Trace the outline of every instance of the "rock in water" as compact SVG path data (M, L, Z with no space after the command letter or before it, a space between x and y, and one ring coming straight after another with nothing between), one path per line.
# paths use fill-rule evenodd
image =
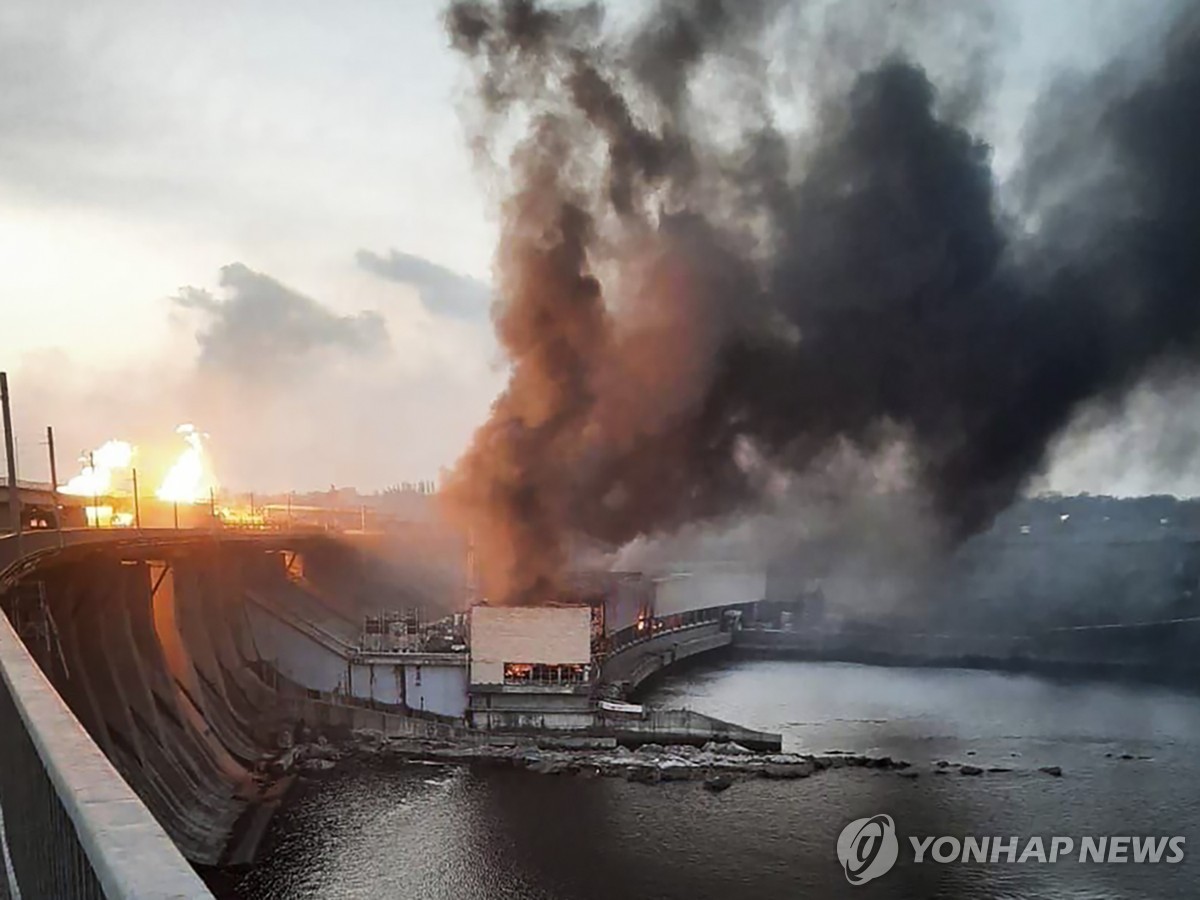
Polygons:
M726 773L715 773L706 777L704 781L704 788L712 792L721 792L731 787L734 782L733 777Z
M959 770L960 774L967 776L977 776L983 774L983 768L976 766L967 764L963 764Z
M1053 766L1044 766L1039 768L1039 771L1055 777L1061 777L1063 773L1060 766L1055 765Z
M686 763L680 763L676 761L667 761L658 767L660 779L664 781L679 781L690 780L696 767Z

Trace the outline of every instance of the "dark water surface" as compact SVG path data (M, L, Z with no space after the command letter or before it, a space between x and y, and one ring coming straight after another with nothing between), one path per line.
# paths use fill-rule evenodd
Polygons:
M1090 898L1200 898L1200 698L1179 691L961 670L894 669L826 663L753 661L692 670L665 678L646 700L653 705L682 706L785 735L785 750L849 750L908 759L922 774L912 781L889 772L842 768L799 781L746 780L717 795L692 782L643 785L610 778L594 779L377 761L301 785L272 825L260 864L239 878L229 896L239 898L555 898L676 898L690 900L853 897ZM1073 836L1077 848L1071 859L1051 864L913 864L907 835L1010 835ZM837 835L850 819L890 813L900 836L900 861L892 871L863 887L849 886L835 853ZM1187 857L1177 865L1080 863L1075 860L1082 835L1185 835ZM932 764L939 759L1015 769L1010 773L934 776ZM1036 770L1041 765L1060 765L1065 776L1055 779ZM1123 752L1152 759L1120 760Z

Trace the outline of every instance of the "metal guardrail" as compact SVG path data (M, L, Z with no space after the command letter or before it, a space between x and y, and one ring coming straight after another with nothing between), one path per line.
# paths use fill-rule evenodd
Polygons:
M92 740L45 677L4 616L0 612L0 897L22 900L65 898L128 900L158 898L209 898L213 897L160 825Z

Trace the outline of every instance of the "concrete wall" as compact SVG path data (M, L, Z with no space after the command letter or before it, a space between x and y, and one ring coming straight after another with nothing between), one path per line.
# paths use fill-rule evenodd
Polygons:
M262 796L253 769L267 748L254 740L247 721L273 704L273 691L258 678L240 635L245 622L238 600L244 573L240 554L210 545L196 546L173 553L170 559L122 559L120 552L54 555L28 575L25 583L9 596L44 596L61 642L48 653L40 642L33 645L39 662L80 723L190 861L211 865L236 858L242 845L228 846L238 818Z
M351 694L356 697L395 706L460 718L465 715L467 703L467 665L463 664L444 664L399 660L395 662L377 661L353 663L351 667Z
M471 696L471 722L474 727L486 731L509 731L548 730L570 731L592 728L595 723L595 714L587 691L564 690L553 692L542 690L522 691L519 687L501 690L474 692Z
M395 706L403 705L405 701L405 681L403 665L351 663L351 695L357 698Z
M714 569L694 568L683 572L656 577L656 592L654 602L654 613L658 618L700 609L757 602L766 597L766 572L747 569Z
M64 532L62 551L56 534L25 535L24 552L40 554L20 567L7 565L16 558L15 540L0 537L0 589L9 588L8 603L20 603L18 619L31 622L42 596L53 615L58 641L48 650L41 640L31 645L38 663L106 758L135 791L187 859L203 865L246 864L253 859L256 829L235 827L242 816L256 815L271 798L254 771L274 746L274 733L262 724L278 718L295 686L335 694L351 689L350 650L335 630L337 617L316 608L323 600L310 597L285 578L277 559L281 536L164 534L144 533ZM458 717L465 709L466 660L444 672L427 671L425 661L418 686L415 668L391 679L393 698L399 685L414 709ZM392 716L388 729L423 734L449 727L445 723ZM355 727L374 727L382 713L351 708L326 715ZM0 765L4 758L6 731L0 730Z
M461 717L465 715L467 704L467 680L468 670L466 666L434 666L418 664L406 666L404 670L407 700L410 709L431 712L446 716Z
M502 684L504 663L563 664L588 664L591 658L591 610L587 607L498 607L479 606L472 608L470 618L471 648L471 665L470 680L472 684Z
M337 731L348 731L362 729L377 731L388 737L421 738L447 740L459 740L470 739L474 736L472 732L458 725L359 707L334 704L303 698L282 698L275 708L276 722L282 726L302 719L312 727Z
M245 609L259 658L273 665L282 676L306 688L329 693L349 693L350 673L347 659L252 603L246 603Z

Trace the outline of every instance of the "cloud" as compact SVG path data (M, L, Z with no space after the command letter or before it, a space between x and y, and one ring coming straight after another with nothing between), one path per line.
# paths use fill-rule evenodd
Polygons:
M411 286L418 291L422 305L432 314L468 319L486 316L490 306L490 289L486 284L420 257L393 249L385 256L363 249L356 254L356 261L361 268L384 279Z
M343 317L311 298L290 289L279 282L238 262L222 267L219 283L226 296L222 299L203 289L185 286L173 300L178 307L198 312L205 320L195 335L200 348L199 367L243 375L284 374L329 352L376 356L389 346L387 327L379 312L365 311Z

